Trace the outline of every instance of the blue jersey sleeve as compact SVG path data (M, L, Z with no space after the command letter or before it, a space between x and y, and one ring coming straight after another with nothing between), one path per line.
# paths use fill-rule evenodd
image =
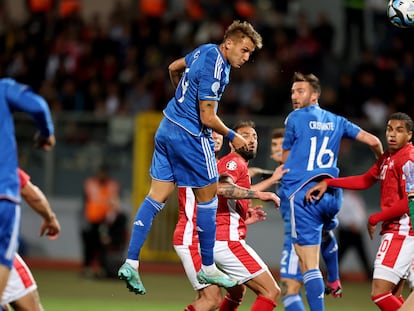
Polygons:
M225 87L228 83L228 78L226 75L226 63L219 51L217 47L216 49L211 49L206 53L204 63L199 69L199 84L200 82L198 97L201 100L208 100L219 101L224 91Z
M3 79L1 82L6 84L5 91L5 97L7 101L13 110L26 112L32 116L36 125L40 132L43 137L48 137L54 133L54 129L52 120L49 108L45 100L37 94L33 93L30 87L26 85L18 83L13 80L9 79Z

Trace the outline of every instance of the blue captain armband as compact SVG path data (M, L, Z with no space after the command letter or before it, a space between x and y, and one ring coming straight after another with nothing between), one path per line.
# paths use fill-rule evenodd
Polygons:
M225 139L226 138L231 141L233 141L233 140L236 135L235 131L230 129L229 132L225 135Z

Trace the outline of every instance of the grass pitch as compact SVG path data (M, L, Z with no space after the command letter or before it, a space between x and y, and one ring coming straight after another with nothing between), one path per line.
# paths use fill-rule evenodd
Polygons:
M42 303L46 311L96 311L143 310L148 311L183 310L194 299L195 295L185 276L181 274L149 273L142 273L142 278L147 290L147 294L143 296L134 295L127 290L123 281L112 279L99 280L82 278L78 271L33 269L33 273L37 281ZM325 297L326 310L335 311L361 311L378 310L370 299L370 282L344 282L344 297L336 299L330 296ZM248 311L255 298L249 289L245 298L239 310ZM276 310L283 310L283 306L280 300Z

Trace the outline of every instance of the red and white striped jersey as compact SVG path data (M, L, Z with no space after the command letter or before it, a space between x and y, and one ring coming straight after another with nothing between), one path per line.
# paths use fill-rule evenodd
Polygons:
M380 183L381 202L380 203L382 211L391 208L396 201L404 199L408 201L406 192L405 177L403 171L404 164L408 161L414 161L414 147L410 142L408 145L391 155L387 150L370 169L369 173L379 177ZM406 213L400 218L389 220L383 222L381 234L388 233L397 233L401 235L414 235L409 217Z
M228 199L218 196L218 206L216 220L216 240L229 241L234 241L246 238L247 229L245 221L247 210L250 204L250 200L246 199L240 200ZM192 189L185 187L179 187L178 190L179 215L178 220L173 237L173 245L193 245L198 244L198 237L196 229L196 201ZM218 161L218 168L219 174L226 174L232 178L237 185L246 188L250 188L250 178L248 170L248 163L240 156L235 153L230 153Z
M218 196L219 201L216 219L216 239L223 241L237 241L243 239L245 239L247 232L245 221L248 207L250 206L251 200L247 199L238 200L232 199L227 199L221 196ZM248 163L240 155L232 152L221 158L218 164L218 171L220 175L225 174L231 177L234 183L241 187L248 188L250 189L251 185L251 181L248 170Z

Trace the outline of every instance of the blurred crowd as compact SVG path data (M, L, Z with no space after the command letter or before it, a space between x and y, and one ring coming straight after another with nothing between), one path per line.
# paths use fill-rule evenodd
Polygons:
M11 20L6 3L0 0L0 76L9 76L29 85L46 98L53 111L93 112L96 116L130 115L149 110L162 110L173 94L167 68L171 61L184 55L198 45L207 42L220 42L225 28L235 19L250 21L263 36L264 48L253 55L252 60L240 70L233 70L230 83L220 105L221 113L245 116L251 114L284 116L291 110L290 99L291 76L294 71L313 72L321 78L323 89L321 102L327 109L351 118L367 118L375 125L382 126L386 115L394 111L401 111L414 116L414 34L412 29L398 29L387 21L385 8L377 11L374 25L375 41L370 45L364 44L364 38L356 48L357 39L348 36L341 52L335 51L334 44L337 34L330 16L324 11L312 23L305 8L299 8L292 23L289 1L243 0L224 1L214 0L193 0L179 1L169 0L113 1L113 7L108 17L94 14L86 19L82 13L82 1L52 1L27 1L27 17L23 23ZM355 57L350 56L353 48Z

